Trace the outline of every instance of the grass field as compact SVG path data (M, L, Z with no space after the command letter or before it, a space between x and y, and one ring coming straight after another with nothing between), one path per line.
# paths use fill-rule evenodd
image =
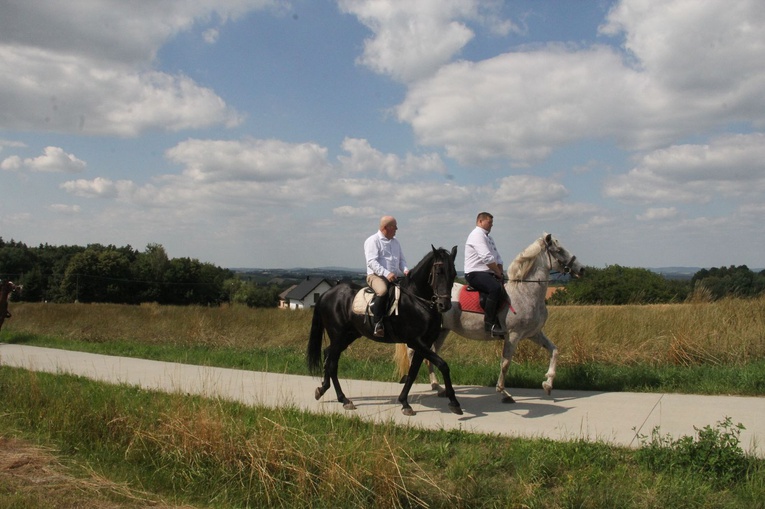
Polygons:
M650 391L716 394L765 395L765 298L753 300L727 300L711 303L638 306L552 306L545 331L560 349L556 388L621 391ZM306 374L305 355L311 312L248 308L237 306L217 308L62 304L15 304L13 320L7 321L1 336L2 341L227 367ZM502 343L466 340L451 333L441 354L449 363L455 384L494 386L498 374ZM342 356L341 377L383 380L398 380L391 346L359 338ZM548 353L530 342L522 341L514 358L507 382L508 387L539 387L547 369Z
M465 507L542 508L765 507L765 463L747 455L738 444L736 423L723 422L692 437L665 437L656 429L636 451L596 443L516 439L365 423L355 418L312 415L289 409L254 408L220 401L101 384L71 376L34 373L0 366L0 508L148 507ZM560 349L558 388L605 388L764 395L765 385L765 299L665 306L552 307L546 331ZM304 354L311 313L239 307L205 308L141 306L12 304L13 319L5 322L0 341L40 345L251 369L306 373ZM449 337L444 353L457 384L494 384L499 366L500 345ZM390 346L360 339L350 347L341 367L341 377L391 380L397 376ZM507 387L539 387L547 364L546 353L526 341L516 356Z

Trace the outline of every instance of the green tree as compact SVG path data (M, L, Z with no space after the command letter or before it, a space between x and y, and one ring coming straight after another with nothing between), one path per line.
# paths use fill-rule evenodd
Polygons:
M612 305L658 303L681 301L685 299L691 287L687 283L667 280L662 276L647 269L622 267L618 265L612 265L602 269L587 267L585 277L571 280L568 284L564 292L557 292L551 299L551 303L558 304L576 303L581 304L605 304Z
M105 248L99 245L91 245L84 251L73 256L66 269L61 285L62 297L68 301L125 303L131 301L131 297L128 287L130 272L130 261L125 250L118 250L111 246Z
M161 244L149 243L144 252L138 254L132 268L132 272L135 282L137 298L135 303L146 302L160 302L162 298L162 288L164 284L167 271L170 265L170 261L164 248Z
M745 297L752 297L762 294L765 290L765 270L755 274L745 264L737 267L732 266L699 270L691 280L693 287L704 287L716 300L726 296Z

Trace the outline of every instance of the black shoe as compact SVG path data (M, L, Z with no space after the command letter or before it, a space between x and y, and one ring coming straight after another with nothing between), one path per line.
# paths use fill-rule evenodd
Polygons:
M385 333L384 331L384 327L382 321L380 321L375 324L373 335L376 337L384 337Z

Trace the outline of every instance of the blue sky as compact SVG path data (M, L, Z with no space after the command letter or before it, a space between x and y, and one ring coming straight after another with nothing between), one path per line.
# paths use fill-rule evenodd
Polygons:
M765 66L765 5L759 0L699 2L695 0L551 1L405 0L199 0L34 2L11 0L0 4L0 237L37 245L128 244L142 251L150 243L161 243L172 257L191 257L226 267L363 267L363 240L375 231L380 216L390 214L399 219L398 237L412 266L434 245L461 250L480 210L495 214L493 235L506 262L546 231L554 235L586 265L601 267L613 264L635 267L765 265Z

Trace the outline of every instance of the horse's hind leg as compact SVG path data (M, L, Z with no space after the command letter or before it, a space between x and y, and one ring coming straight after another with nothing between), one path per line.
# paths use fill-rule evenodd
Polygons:
M336 391L337 400L343 404L344 409L349 410L356 410L355 405L344 394L340 385L338 377L338 367L340 355L345 348L337 349L333 344L325 350L324 375L322 385L316 389L315 398L320 399L330 386L330 379Z
M429 382L433 391L437 392L438 397L446 397L445 391L441 386L438 379L433 365L431 362L427 362L429 378ZM442 347L449 332L448 330L442 330L437 339L430 350L437 354L441 347ZM410 364L410 366L414 355L414 350L410 348L407 348L407 352ZM405 377L402 381L403 382L407 381Z
M452 383L450 375L450 370L447 363L441 357L430 350L427 350L424 357L439 370L443 376L445 388L444 391L444 396L448 398L450 401L448 405L450 410L454 413L460 415L464 414L457 399Z
M416 413L412 408L408 402L408 396L415 379L423 361L423 356L415 353L410 357L410 366L402 391L397 399L402 405L402 411L404 415L411 416L415 415Z
M546 391L547 395L550 395L553 388L553 381L556 375L556 370L558 353L558 349L544 333L541 331L534 336L530 338L533 341L550 352L550 361L547 373L545 374L546 379L542 384L543 389Z

